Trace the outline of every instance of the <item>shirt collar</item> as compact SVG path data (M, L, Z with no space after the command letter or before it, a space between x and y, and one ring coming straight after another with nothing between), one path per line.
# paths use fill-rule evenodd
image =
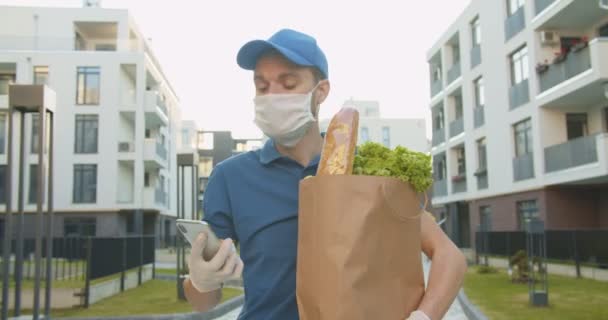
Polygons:
M260 161L263 165L267 165L283 157L283 155L279 153L272 139L268 139L262 148L260 154ZM312 160L309 166L318 165L321 155L316 155ZM325 139L325 132L322 132L321 135Z

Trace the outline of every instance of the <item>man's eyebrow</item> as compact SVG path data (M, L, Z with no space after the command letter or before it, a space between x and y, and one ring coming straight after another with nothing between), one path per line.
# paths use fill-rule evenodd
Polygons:
M259 80L265 80L264 77L258 74L254 74L254 81Z
M302 77L297 72L293 71L289 71L289 72L282 73L279 77L280 80L284 80L284 79L292 77L295 78L299 79Z

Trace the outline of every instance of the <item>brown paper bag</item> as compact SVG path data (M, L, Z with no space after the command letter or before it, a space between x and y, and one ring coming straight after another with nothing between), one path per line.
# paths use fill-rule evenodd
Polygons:
M303 180L300 184L299 197L299 221L297 275L297 298L300 320L404 320L418 306L425 291L421 259L420 226L421 207L416 193L410 186L393 177L347 176L319 176Z

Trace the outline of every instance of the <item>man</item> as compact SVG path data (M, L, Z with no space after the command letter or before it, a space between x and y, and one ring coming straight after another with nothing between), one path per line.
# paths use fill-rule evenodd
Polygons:
M260 150L249 152L224 161L214 169L206 189L203 207L205 218L219 238L225 239L215 257L207 262L200 256L206 240L203 234L193 244L189 262L190 277L184 283L186 297L196 310L204 311L213 307L220 301L222 282L239 277L245 265L243 276L246 300L239 320L285 320L298 319L296 296L296 276L298 201L298 186L301 179L316 172L323 143L318 124L319 107L329 94L328 65L325 56L312 36L286 29L278 32L267 41L257 40L245 44L238 53L237 62L243 69L254 70L255 98L255 122L270 139ZM418 309L409 319L440 320L451 304L461 285L466 266L464 257L428 215L423 215L421 225L422 249L433 261L428 288ZM242 261L233 248L232 240L240 242Z

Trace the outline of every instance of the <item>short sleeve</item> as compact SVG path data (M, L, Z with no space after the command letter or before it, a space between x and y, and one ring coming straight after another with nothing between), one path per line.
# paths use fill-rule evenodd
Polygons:
M204 216L203 221L207 222L220 239L230 238L236 241L238 241L234 226L234 224L226 181L221 166L217 166L212 172L203 195L203 210Z

